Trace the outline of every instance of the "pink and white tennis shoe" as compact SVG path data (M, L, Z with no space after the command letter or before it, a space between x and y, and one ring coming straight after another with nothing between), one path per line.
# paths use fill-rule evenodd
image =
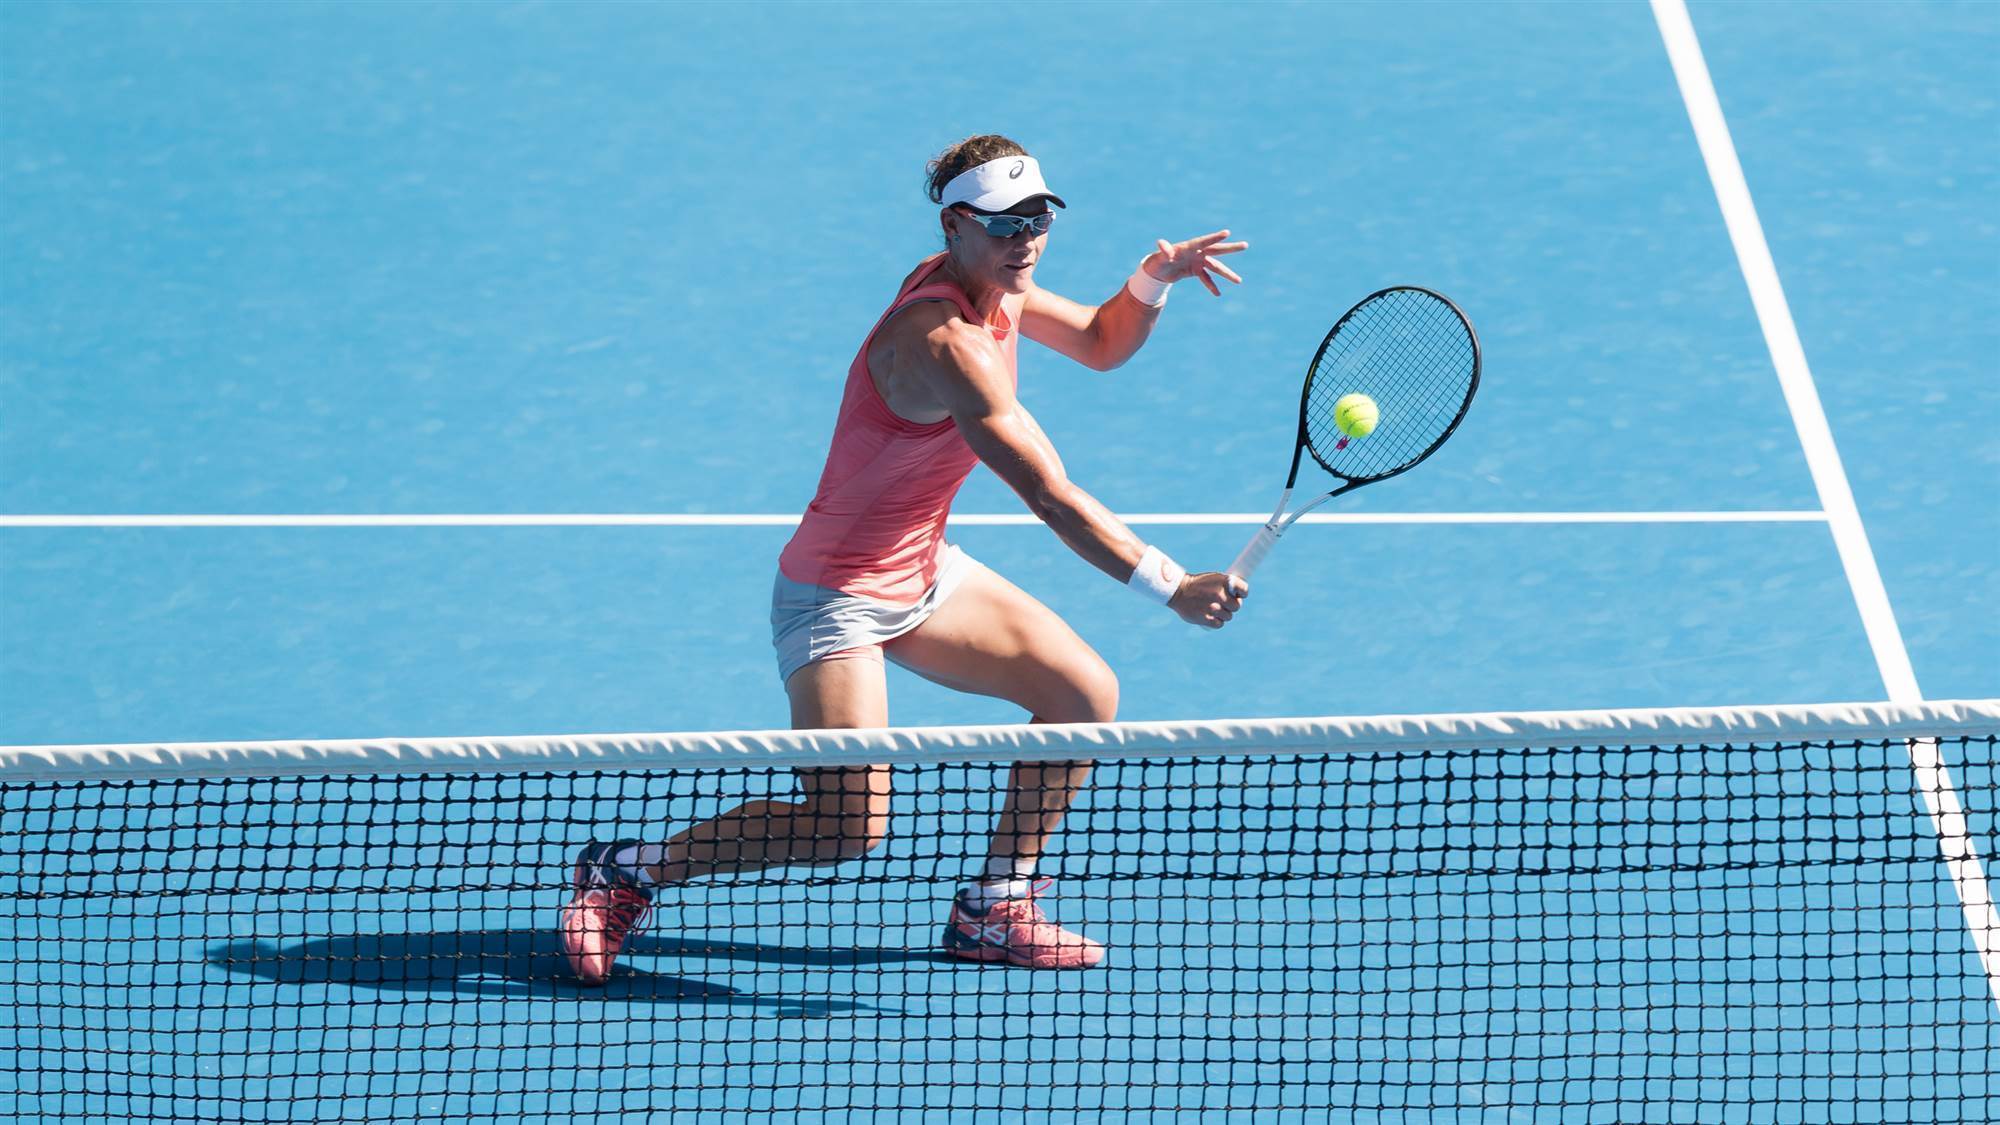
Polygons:
M955 898L943 936L943 949L953 956L983 962L1003 962L1017 966L1048 969L1088 968L1101 963L1106 951L1102 944L1062 928L1047 918L1033 896L997 901L981 914L968 906L963 891ZM1034 888L1037 894L1048 885L1046 881Z
M629 939L640 932L651 905L651 892L623 869L610 862L610 857L633 840L587 845L578 856L573 875L573 896L560 915L559 930L564 955L576 977L585 984L602 984L610 977L614 964Z

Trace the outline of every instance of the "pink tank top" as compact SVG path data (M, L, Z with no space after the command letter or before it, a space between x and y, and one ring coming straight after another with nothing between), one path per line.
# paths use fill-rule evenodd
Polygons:
M868 370L867 355L872 338L893 313L919 300L950 300L975 324L981 319L962 290L950 282L925 283L944 262L941 253L919 265L863 341L847 375L843 399L817 493L779 559L780 572L794 581L902 604L916 603L935 580L949 505L978 460L950 418L928 425L898 417L882 398ZM1010 377L1019 383L1016 363L1018 334L1005 304L989 326L1004 355Z

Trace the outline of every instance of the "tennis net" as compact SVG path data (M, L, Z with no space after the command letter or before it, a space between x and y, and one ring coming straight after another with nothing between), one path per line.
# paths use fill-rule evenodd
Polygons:
M1991 1121L2000 1115L2000 934L1979 857L1992 854L2000 700L1960 703L1456 715L1196 723L359 742L0 748L0 1116L85 1121L572 1121L587 1113L656 1121L925 1121L965 1115L1057 1121ZM606 986L582 988L565 967L554 930L576 850L590 839L652 839L748 799L791 800L800 769L885 763L895 773L886 838L864 855L831 865L736 873L669 888ZM1057 881L1042 903L1060 923L1109 947L1103 965L1069 972L981 966L937 952L950 897L979 866L1015 761L1096 760L1039 869Z

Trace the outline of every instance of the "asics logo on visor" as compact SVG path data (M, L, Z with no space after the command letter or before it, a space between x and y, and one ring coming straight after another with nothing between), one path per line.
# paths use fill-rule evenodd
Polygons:
M1017 179L1022 175L1025 169L1025 162L1017 160L1010 171L1009 176L1010 179Z

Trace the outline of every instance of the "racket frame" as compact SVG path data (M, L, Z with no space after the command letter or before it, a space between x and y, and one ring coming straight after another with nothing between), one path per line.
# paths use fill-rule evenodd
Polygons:
M1306 514L1329 501L1354 489L1400 475L1429 458L1455 431L1464 418L1479 387L1482 368L1482 350L1472 322L1449 297L1422 286L1399 285L1382 288L1361 299L1340 318L1323 339L1309 363L1306 380L1301 393L1297 437L1286 485L1273 513L1227 570L1228 574L1248 579L1281 535ZM1468 387L1454 417L1435 439L1415 457L1383 473L1353 478L1331 467L1312 444L1308 426L1309 404L1321 361L1342 328L1369 303L1394 292L1417 292L1439 301L1457 317L1471 344L1472 368ZM1331 475L1343 483L1286 516L1286 508L1295 487L1306 452Z

